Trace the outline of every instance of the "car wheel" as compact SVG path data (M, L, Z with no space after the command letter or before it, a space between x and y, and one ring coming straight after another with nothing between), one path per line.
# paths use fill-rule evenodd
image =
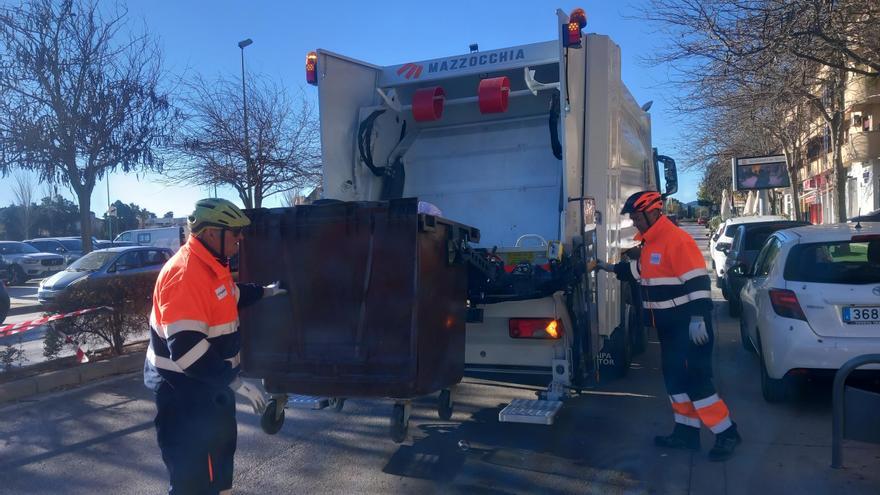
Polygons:
M729 316L736 318L741 316L741 305L740 301L739 301L734 298L730 298L728 301L728 310Z
M761 387L763 398L770 403L776 403L786 401L790 396L790 389L788 381L785 378L781 379L776 379L769 377L760 343L760 337L758 334L759 358L761 377Z
M10 285L14 285L18 286L23 285L27 282L27 275L21 267L17 265L13 265L9 267L10 276Z
M748 352L754 354L756 351L754 347L749 339L747 328L747 324L744 318L740 318L739 324L741 339L741 344L744 349Z
M728 301L730 300L729 294L726 285L723 281L723 279L719 280L719 284L723 298Z

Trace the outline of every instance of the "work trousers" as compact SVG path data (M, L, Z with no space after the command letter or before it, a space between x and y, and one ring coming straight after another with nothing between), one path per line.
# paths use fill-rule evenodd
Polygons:
M671 402L676 423L697 428L704 424L714 433L720 433L732 425L728 408L717 394L712 379L712 352L715 339L714 331L710 315L705 317L709 341L705 344L699 346L691 342L689 332L689 318L677 322L673 322L657 330L661 346L663 376L667 391Z
M236 448L237 436L234 394L231 389L214 390L207 385L185 390L176 390L166 383L161 384L155 396L157 411L155 422L158 443L170 477L169 493L173 495L218 494L232 488L233 478L233 461Z

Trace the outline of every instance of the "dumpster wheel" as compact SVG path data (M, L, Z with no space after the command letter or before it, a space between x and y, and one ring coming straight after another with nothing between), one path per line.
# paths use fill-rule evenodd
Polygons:
M345 404L346 399L344 398L335 397L329 399L328 406L334 409L335 412L342 412Z
M409 404L403 403L395 403L392 412L390 420L390 436L395 443L400 443L404 442L407 436L409 423Z
M447 421L451 419L453 412L453 403L452 394L450 389L443 389L440 393L438 399L437 411L440 419Z
M279 402L276 398L272 398L268 402L267 406L261 416L260 425L263 431L268 434L273 435L279 431L283 425L285 417L284 410L285 403L278 404Z

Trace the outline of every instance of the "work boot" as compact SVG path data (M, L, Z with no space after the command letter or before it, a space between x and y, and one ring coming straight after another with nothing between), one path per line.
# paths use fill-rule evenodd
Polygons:
M662 447L696 451L700 450L700 429L676 423L672 434L667 436L656 436L654 439L655 445Z
M737 445L741 443L742 439L737 430L737 426L734 422L729 428L716 435L714 447L709 452L709 460L717 462L729 459L732 455Z

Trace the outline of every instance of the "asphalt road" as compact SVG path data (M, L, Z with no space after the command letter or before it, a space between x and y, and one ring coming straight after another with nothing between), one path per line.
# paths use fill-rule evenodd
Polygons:
M716 384L729 406L745 440L734 458L725 463L711 463L705 458L713 436L704 430L702 453L657 450L652 444L653 435L671 430L671 413L659 370L659 348L653 335L647 353L637 358L628 376L569 400L554 427L497 423L497 413L512 397L533 398L536 388L467 379L459 388L455 413L451 421L438 421L431 398L415 402L409 439L401 446L389 441L387 433L391 403L378 401L349 401L343 412L288 410L285 426L275 437L261 432L257 419L242 402L238 405L239 435L235 493L262 494L313 493L456 493L479 494L528 493L617 493L696 494L815 493L877 494L880 490L880 446L846 442L844 470L830 470L830 396L827 384L817 384L808 396L791 404L769 405L761 399L757 361L740 347L737 322L727 316L723 301L716 294ZM154 406L137 373L0 408L0 493L73 493L156 494L165 491L166 476L155 441L153 425ZM703 228L690 228L702 248L706 245Z

